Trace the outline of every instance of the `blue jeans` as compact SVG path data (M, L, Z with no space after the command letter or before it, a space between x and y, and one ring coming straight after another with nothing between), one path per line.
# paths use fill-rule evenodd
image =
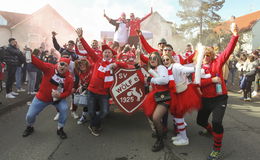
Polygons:
M229 71L231 78L230 76L231 80L231 83L234 84L234 81L236 74L237 69L230 69L230 73Z
M101 123L101 119L105 118L109 111L109 96L107 95L102 95L96 94L92 92L88 91L88 112L91 118L90 122L90 126L99 127L100 127ZM100 114L96 114L96 112L98 105L100 108Z
M35 96L33 100L31 105L30 106L26 115L26 120L27 126L33 126L36 120L36 116L47 106L51 104L53 104L53 102L45 102L40 100ZM58 127L64 127L65 123L67 119L67 115L68 107L66 99L61 99L59 103L54 104L54 105L59 112L60 113L58 121Z
M22 78L21 80L22 76L22 67L17 67L15 75L16 83L16 87L17 89L21 89L21 82Z

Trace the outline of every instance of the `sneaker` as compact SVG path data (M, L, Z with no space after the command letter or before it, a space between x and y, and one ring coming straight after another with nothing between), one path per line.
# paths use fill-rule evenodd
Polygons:
M25 137L29 136L30 135L34 132L34 128L30 126L27 126L26 130L24 131L22 136Z
M59 118L60 113L59 112L55 115L54 120L55 121L57 121Z
M20 94L16 92L12 92L10 93L14 96L18 96Z
M22 88L18 89L17 88L17 92L25 92L26 90Z
M78 119L79 117L75 111L73 111L72 110L71 115L74 119Z
M238 93L243 93L243 90L239 90Z
M63 128L61 128L57 130L57 135L59 135L61 139L66 139L67 138L67 134L63 131Z
M257 92L255 91L252 92L252 97L256 97L257 96Z
M92 126L89 125L88 127L91 132L91 134L95 136L99 136L100 134L98 130L97 131L96 127Z
M253 100L251 98L247 98L246 101L251 102Z
M87 118L86 117L82 115L78 121L77 122L78 125L80 125L86 122L87 120Z
M8 93L7 95L6 93L6 98L13 98L11 99L16 98L15 96L10 93Z
M181 138L181 135L179 134L177 134L177 136L172 137L171 140L174 141Z
M221 152L219 151L215 151L213 150L208 157L207 160L219 160L221 156Z
M182 146L190 144L189 143L189 139L187 138L181 138L183 137L180 138L173 141L173 144L177 146Z
M33 95L37 94L37 92L30 92L31 95Z

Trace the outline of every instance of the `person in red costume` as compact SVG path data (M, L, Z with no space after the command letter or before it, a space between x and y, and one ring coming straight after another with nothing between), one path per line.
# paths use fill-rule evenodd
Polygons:
M186 59L184 59L181 55L177 55L174 51L172 46L169 44L167 44L167 42L164 38L159 41L158 44L158 49L155 49L151 47L145 39L140 30L135 31L138 33L142 46L147 53L148 51L148 55L149 54L153 52L159 52L161 56L162 55L169 52L172 54L173 58L176 63L184 64L188 64L193 62L193 60L192 60L195 54L193 54ZM147 57L146 59L148 59Z
M150 16L152 15L153 11L153 10L151 7L151 12L142 18L141 19L137 17L135 17L134 13L130 13L130 19L128 23L129 23L129 27L130 31L128 41L128 43L132 48L133 44L136 49L139 41L138 34L137 36L136 30L140 30L141 24L142 22Z
M67 119L67 115L68 107L66 99L71 93L73 85L73 79L68 69L69 69L70 59L68 58L61 58L58 64L56 65L49 63L44 62L32 55L32 64L34 65L42 71L44 75L41 83L40 88L33 100L30 106L26 115L26 121L27 125L26 129L23 134L23 137L26 137L33 133L34 130L33 125L36 121L36 117L47 105L53 104L60 113L58 121L58 126L57 135L59 135L61 139L67 139L67 134L63 130L63 128Z
M109 108L109 89L112 85L113 81L113 77L111 74L111 68L115 68L117 66L126 67L127 65L119 62L115 62L114 58L113 60L113 55L117 55L118 54L107 45L102 45L102 57L98 56L95 52L88 44L84 39L83 36L83 30L80 28L76 30L78 37L84 48L87 52L89 57L92 59L93 63L93 73L88 86L88 111L91 118L90 122L90 126L88 127L90 130L92 135L96 136L100 136L101 120L108 114ZM99 104L100 110L100 114L96 114L96 110L98 106L95 104Z
M157 139L155 143L152 147L152 151L155 152L159 151L164 148L163 136L164 132L163 130L162 119L165 114L168 111L169 107L169 101L156 101L155 96L156 94L160 94L160 92L165 91L169 91L168 85L169 81L168 71L165 66L162 65L162 61L160 56L158 52L153 52L149 57L148 68L148 72L152 75L148 77L143 78L146 83L151 85L152 91L147 94L143 103L144 112L147 117L152 120L154 126L156 131L156 139ZM160 96L164 96L163 94Z
M222 68L223 66L229 58L233 51L235 47L238 40L238 28L234 22L231 26L231 30L232 34L233 34L229 43L225 50L216 58L214 51L212 47L206 47L204 51L204 57L202 67L201 83L202 99L202 107L199 111L197 117L197 124L205 128L207 132L213 135L214 141L213 151L209 154L208 160L215 160L219 158L221 154L220 153L222 142L224 130L222 123L227 104L228 97L227 92L227 88L223 77ZM212 126L208 122L209 117L212 112ZM200 132L202 134L206 132Z
M90 81L93 70L92 71L92 66L88 61L87 59L80 59L75 62L75 80L74 85L75 93L80 94L87 94L87 88ZM77 120L77 124L82 124L87 121L88 110L87 106L83 106L83 110L82 115L78 121Z

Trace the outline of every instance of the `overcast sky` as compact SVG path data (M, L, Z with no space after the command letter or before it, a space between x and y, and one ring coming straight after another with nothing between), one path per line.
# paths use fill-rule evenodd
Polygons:
M112 18L118 18L122 12L125 12L128 19L131 12L135 13L136 16L140 17L144 16L150 12L150 8L153 7L153 10L159 12L166 20L171 21L179 25L181 22L176 15L177 11L181 9L178 4L178 0L112 0L0 0L0 11L9 11L13 12L26 13L30 14L47 4L49 4L61 14L70 24L76 28L81 26L85 31L84 36L92 38L99 39L99 34L101 30L114 30L114 26L110 25L107 21L103 16L103 10L105 9L107 15ZM219 13L224 20L229 19L230 16L235 15L236 17L250 13L255 11L260 10L260 0L252 0L248 1L242 0L226 0L224 6Z

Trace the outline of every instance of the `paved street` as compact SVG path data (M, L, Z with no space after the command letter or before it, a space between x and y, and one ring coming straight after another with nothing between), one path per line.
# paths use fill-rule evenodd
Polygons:
M87 127L88 123L81 125L77 125L75 120L70 117L65 129L68 135L68 139L64 140L60 140L56 133L56 123L53 119L55 112L54 107L49 107L40 114L35 125L35 131L31 136L24 138L21 136L25 126L25 114L27 110L27 106L24 105L15 109L10 112L6 113L0 117L0 126L1 130L0 135L0 150L0 160L73 160L71 159L78 160L84 159L91 160L128 160L133 159L140 160L155 159L157 160L166 158L163 157L168 157L167 159L172 159L170 154L171 150L166 149L162 152L157 153L153 153L149 150L154 141L151 137L151 132L148 123L142 113L140 112L132 116L128 116L122 113L112 113L107 117L106 122L103 127L103 131L100 137L95 137L90 134Z
M104 124L102 133L100 137L95 137L89 134L88 123L81 125L77 125L75 120L69 117L65 130L68 135L68 139L64 140L60 140L56 133L56 122L52 120L56 112L54 107L50 106L39 115L35 127L35 132L30 136L24 139L21 135L25 127L25 115L28 107L24 103L17 107L0 115L0 126L1 130L0 135L0 160L80 160L84 159L89 160L173 160L204 160L211 150L212 140L206 137L202 137L198 135L199 128L195 123L196 113L186 116L186 120L188 124L188 135L190 139L190 146L177 147L172 145L169 140L172 135L172 126L170 129L165 149L163 151L156 153L151 152L150 149L155 140L151 138L151 131L146 119L141 111L131 116L126 115L120 112L112 112L107 118ZM239 100L238 97L240 95L230 93L229 103L230 103L225 115L224 122L225 131L223 145L224 159L229 160L254 160L259 159L260 138L260 106L259 102L247 103ZM82 110L80 107L78 113Z

